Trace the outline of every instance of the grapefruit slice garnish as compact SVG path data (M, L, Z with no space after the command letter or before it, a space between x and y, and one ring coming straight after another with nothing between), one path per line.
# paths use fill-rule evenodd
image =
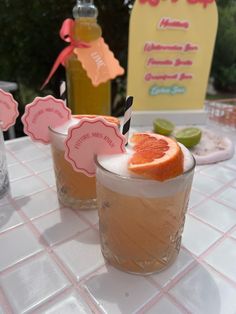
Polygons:
M173 178L183 173L183 155L182 151L180 147L176 141L168 137L162 135L149 133L135 133L131 139L131 143L133 143L133 147L134 153L130 159L128 167L131 172L156 180L163 181Z

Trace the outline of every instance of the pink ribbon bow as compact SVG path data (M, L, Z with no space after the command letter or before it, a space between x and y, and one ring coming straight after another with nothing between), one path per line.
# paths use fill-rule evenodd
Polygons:
M74 20L70 19L66 19L63 23L61 28L60 31L60 35L61 39L71 44L62 50L62 51L57 58L47 78L43 84L41 88L41 90L46 86L56 71L60 64L64 65L65 67L65 62L68 57L72 54L74 49L77 48L87 48L91 47L89 45L85 43L80 41L76 41L73 39L72 32L75 24Z

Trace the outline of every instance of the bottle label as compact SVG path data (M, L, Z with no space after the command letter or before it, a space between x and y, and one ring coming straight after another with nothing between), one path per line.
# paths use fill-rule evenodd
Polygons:
M66 107L64 101L55 98L51 96L49 96L42 98L37 96L31 104L26 105L24 115L22 116L22 120L24 127L24 132L31 137L32 140L41 142L44 144L48 144L50 141L48 128L50 127L54 128L64 124L71 118L71 113L70 109Z
M89 43L89 47L85 49L83 48L74 48L74 52L81 63L83 67L86 71L88 76L91 80L93 85L96 87L101 84L113 79L120 75L124 75L124 69L122 68L112 52L104 41L103 37L99 38L99 39Z
M89 177L94 177L96 172L95 156L100 155L108 155L124 153L125 151L125 138L120 132L117 126L113 123L107 121L101 117L94 118L82 118L77 125L73 126L69 129L67 138L65 142L65 158L73 167L76 172L80 172L84 174Z
M3 131L7 131L12 125L14 125L19 114L18 109L18 103L16 102L11 94L6 92L1 89L0 90L0 121L2 122L2 126L1 126Z

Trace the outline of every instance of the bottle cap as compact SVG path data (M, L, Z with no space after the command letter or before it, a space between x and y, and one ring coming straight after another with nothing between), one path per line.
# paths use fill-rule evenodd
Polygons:
M77 4L76 5L73 9L73 16L75 19L83 17L97 18L98 14L98 11L96 7L93 2L93 0L77 0Z

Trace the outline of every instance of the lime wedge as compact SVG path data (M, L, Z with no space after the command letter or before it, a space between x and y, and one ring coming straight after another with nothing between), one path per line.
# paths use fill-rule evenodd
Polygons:
M196 145L200 142L202 134L201 130L197 128L189 127L191 128L186 128L178 131L175 135L176 140L184 145L188 148L190 148Z
M153 124L154 128L154 132L158 134L165 135L169 135L173 132L175 125L171 122L165 119L161 119L159 118L155 120Z

